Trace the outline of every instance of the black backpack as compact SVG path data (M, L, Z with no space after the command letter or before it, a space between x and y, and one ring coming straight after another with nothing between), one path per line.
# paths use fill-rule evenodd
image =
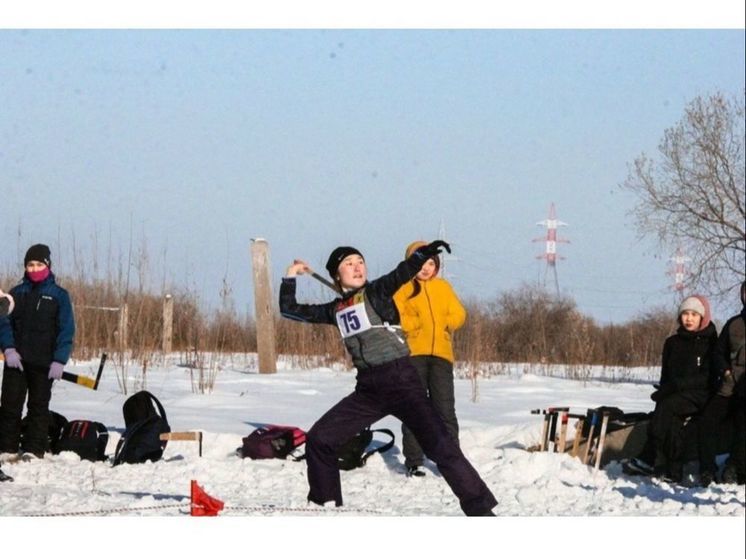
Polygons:
M607 425L607 433L611 433L629 426L644 420L648 420L650 415L649 413L640 412L626 413L619 408L610 406L601 406L597 408L588 408L582 430L582 437L588 437L595 416L594 436L599 435L601 427L602 419L604 414L608 414L609 418Z
M63 429L60 437L52 447L53 454L58 454L64 451L70 451L76 453L82 460L97 461L104 461L108 458L105 453L109 437L107 428L100 422L85 420L74 420L67 423Z
M140 391L127 399L123 405L126 430L117 444L112 466L124 463L132 464L143 463L149 460L155 462L161 458L167 442L160 440L160 434L171 432L163 406L155 396L146 391Z
M62 415L51 410L49 411L48 430L48 438L46 451L53 451L61 435L63 430L68 423L66 418ZM21 423L21 436L20 434L21 447L23 447L28 427L28 416L25 416Z
M365 428L365 429L343 444L337 451L337 461L338 467L342 470L352 470L364 466L368 458L375 453L382 453L387 451L393 447L395 439L394 434L388 429L375 429ZM366 452L367 448L373 440L373 433L382 433L388 435L391 440L384 444L371 450Z

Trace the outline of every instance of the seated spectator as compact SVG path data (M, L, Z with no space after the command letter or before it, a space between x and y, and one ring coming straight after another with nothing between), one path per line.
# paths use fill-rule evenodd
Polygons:
M700 484L706 487L715 481L717 469L715 458L718 451L718 443L722 437L718 436L724 429L724 420L730 421L731 430L724 430L730 436L726 445L730 455L723 472L722 482L744 484L746 480L746 393L744 377L746 358L745 322L746 318L746 282L742 282L740 292L742 307L740 313L730 318L726 323L719 337L714 356L714 366L719 379L717 391L708 402L700 418L698 444L700 467Z
M666 339L662 354L661 380L651 398L656 404L648 429L648 440L645 448L637 458L632 459L625 470L635 473L651 473L673 482L681 481L683 474L683 430L687 418L701 411L709 398L711 382L711 362L717 339L716 329L711 320L709 301L702 295L693 295L683 300L678 310L679 327L675 334Z

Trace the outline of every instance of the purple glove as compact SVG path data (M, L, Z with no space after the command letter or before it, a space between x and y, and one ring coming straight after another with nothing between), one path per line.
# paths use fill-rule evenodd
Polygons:
M50 366L48 377L51 380L60 380L62 377L64 366L63 364L57 362L53 362Z
M8 368L17 369L23 371L22 361L21 357L18 353L15 348L7 348L4 352L4 356L5 362Z

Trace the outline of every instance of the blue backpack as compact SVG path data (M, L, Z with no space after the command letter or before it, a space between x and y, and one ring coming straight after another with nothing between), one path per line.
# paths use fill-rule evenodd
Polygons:
M149 460L154 462L160 460L168 442L160 439L160 434L170 432L170 427L167 420L166 413L162 405L156 397L147 391L140 391L126 400L123 406L126 430L117 444L112 466L125 463L130 464L144 463Z

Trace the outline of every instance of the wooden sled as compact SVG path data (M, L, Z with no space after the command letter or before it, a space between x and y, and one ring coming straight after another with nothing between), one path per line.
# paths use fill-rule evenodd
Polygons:
M647 439L648 420L642 420L614 430L607 431L604 438L603 449L598 467L602 468L612 461L619 461L632 458L640 454ZM598 435L591 437L591 449L587 448L590 440L586 437L574 437L565 443L564 448L558 445L558 452L564 452L583 461L585 457L595 457L595 448L598 443ZM542 451L542 444L537 444L526 448L530 452ZM595 459L588 459L589 465L594 465Z

